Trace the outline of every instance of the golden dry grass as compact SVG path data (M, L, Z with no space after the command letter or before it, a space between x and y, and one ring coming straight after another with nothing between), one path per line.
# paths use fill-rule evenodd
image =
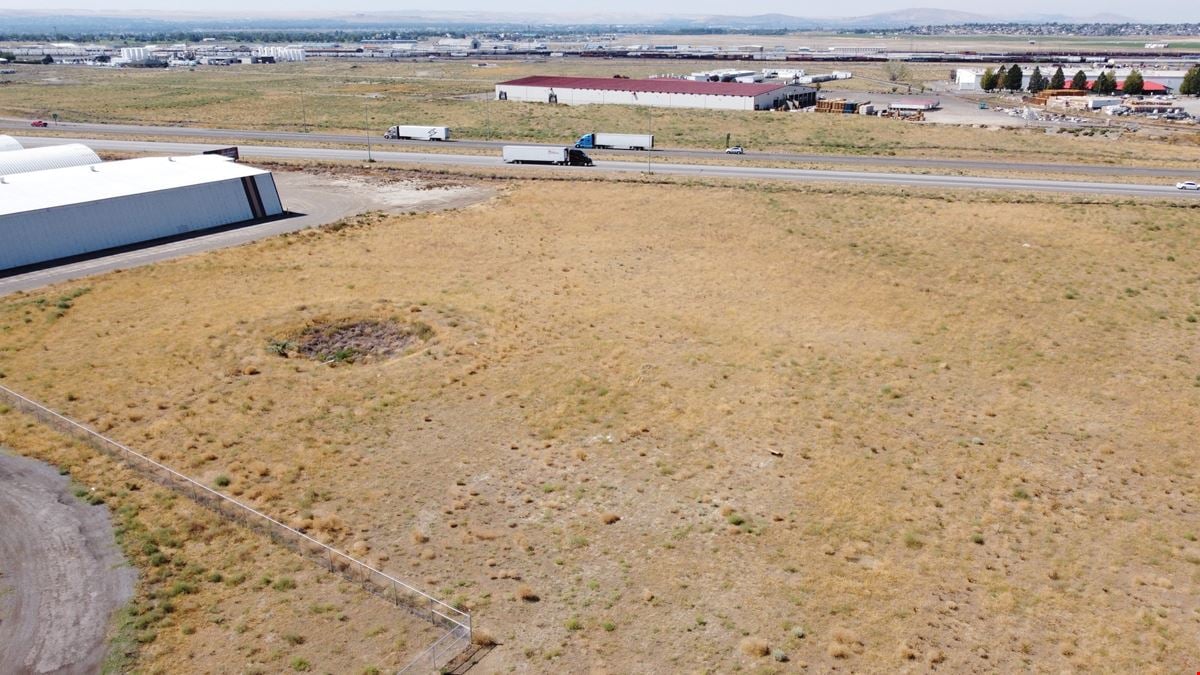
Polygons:
M1181 203L1071 203L1047 197L889 192L872 194L776 185L663 185L515 182L489 204L439 214L389 217L367 226L301 234L90 280L90 292L54 308L70 287L0 300L0 366L5 384L34 395L210 482L222 473L253 502L344 547L360 540L396 571L473 610L499 644L484 663L489 670L683 672L773 666L884 672L920 662L949 670L1179 672L1200 662L1195 421L1200 418L1196 210ZM269 354L268 344L317 318L380 317L425 322L437 333L431 343L395 360L335 366ZM788 666L741 653L747 635L788 654ZM222 635L199 631L180 645L205 655Z

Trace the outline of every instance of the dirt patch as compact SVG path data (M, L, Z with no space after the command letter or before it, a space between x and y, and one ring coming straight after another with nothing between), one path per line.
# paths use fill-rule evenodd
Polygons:
M270 351L284 356L297 355L328 363L352 363L393 357L429 340L435 333L429 325L420 322L404 323L393 320L373 320L345 321L315 324L306 328L292 341L271 343Z

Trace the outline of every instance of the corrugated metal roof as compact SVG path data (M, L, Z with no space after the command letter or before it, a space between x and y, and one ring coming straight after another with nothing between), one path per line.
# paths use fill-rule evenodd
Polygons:
M17 140L10 136L4 135L0 135L0 152L5 151L22 150L23 147Z
M263 170L237 163L228 158L215 155L196 155L180 157L150 157L108 162L94 165L39 171L6 176L0 182L0 215L4 215L122 197L269 173Z
M1144 80L1143 85L1143 91L1147 93L1165 93L1169 90L1165 85L1148 80ZM1124 83L1124 78L1117 83L1117 91L1123 91ZM1088 80L1086 86L1089 90L1094 88L1095 80Z
M780 83L755 84L726 82L707 82L676 79L638 79L546 76L531 76L501 83L500 85L546 87L611 91L754 97L788 86Z
M28 149L16 150L0 154L0 176L8 176L22 173L81 166L101 163L100 158L87 146L75 143Z

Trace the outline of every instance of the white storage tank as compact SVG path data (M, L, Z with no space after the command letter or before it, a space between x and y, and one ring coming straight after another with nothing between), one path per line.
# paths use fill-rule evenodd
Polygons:
M37 148L16 150L0 153L0 176L5 176L36 171L100 164L101 160L94 151L82 144L64 144Z
M21 150L24 148L17 140L10 136L4 135L0 135L0 152L8 151Z

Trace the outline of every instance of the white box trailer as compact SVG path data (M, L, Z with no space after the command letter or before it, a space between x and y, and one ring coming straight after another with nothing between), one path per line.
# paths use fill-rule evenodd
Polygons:
M387 139L405 139L438 141L450 140L450 128L442 126L430 126L398 125L390 127L383 137Z
M647 134L627 134L605 133L596 132L584 135L576 142L575 147L585 149L613 149L636 150L648 150L653 148L654 136Z
M588 155L577 149L558 146L523 146L505 145L502 151L502 158L505 163L517 164L530 163L581 166L592 166L593 162Z

